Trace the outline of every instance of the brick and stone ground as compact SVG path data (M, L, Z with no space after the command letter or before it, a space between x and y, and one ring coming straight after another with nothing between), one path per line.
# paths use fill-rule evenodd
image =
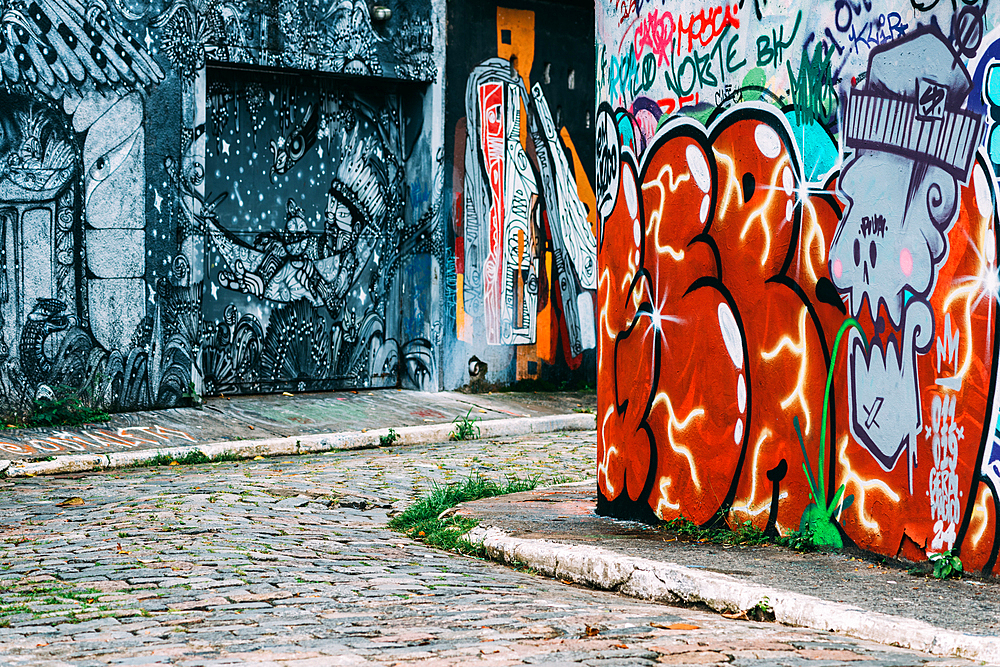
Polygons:
M244 462L150 468L0 482L0 665L355 665L501 665L531 663L554 665L730 664L741 665L884 665L967 664L808 630L727 619L700 611L639 602L612 594L587 590L481 561L431 549L386 529L387 516L425 493L433 484L457 481L477 472L491 478L539 476L544 483L591 478L595 433L532 435L510 441L473 441Z

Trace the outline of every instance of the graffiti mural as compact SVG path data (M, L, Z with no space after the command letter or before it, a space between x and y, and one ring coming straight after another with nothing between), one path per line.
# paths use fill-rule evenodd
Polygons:
M203 306L210 341L202 349L202 370L209 393L322 389L363 386L396 386L404 352L397 341L398 306L387 299L400 262L405 259L404 240L427 230L418 225L407 228L404 217L402 122L398 99L393 96L368 97L323 91L218 80L210 82L213 124L208 143L206 188L214 208L205 221L207 276L211 287ZM406 354L427 354L417 343L406 341ZM258 107L244 102L260 89Z
M177 375L190 376L170 341L154 352L149 336L163 318L150 292L172 293L174 286L167 277L147 279L147 236L144 228L147 149L145 104L166 76L161 67L120 16L102 2L85 5L72 1L16 4L5 10L0 65L4 87L0 109L0 217L2 221L0 311L2 318L0 393L5 414L22 414L37 396L51 396L54 388L72 388L115 408L177 402L186 386Z
M598 3L598 112L595 118L598 216L599 512L649 520L683 516L700 524L748 521L772 535L800 531L818 544L834 547L850 544L879 554L916 559L951 549L968 567L993 573L1000 548L1000 432L997 425L997 165L990 151L991 67L1000 61L996 8L975 2L958 7L807 5L792 11L763 3L684 9Z
M366 3L345 0L322 7L294 1L275 6L253 2L204 2L128 3L115 0L18 0L4 4L0 28L0 414L23 417L37 399L70 393L114 411L179 404L192 392L299 390L313 379L368 386L406 382L437 388L437 358L430 336L416 334L399 343L393 337L400 326L400 264L431 252L434 221L427 205L409 208L401 184L433 168L427 153L414 156L414 144L433 141L412 109L391 95L361 101L352 85L328 86L323 94L248 84L238 88L212 79L208 72L218 66L292 67L368 79L435 81L431 3L389 3L396 18L375 22ZM331 171L322 185L303 187L302 173L318 156ZM267 207L232 183L254 178L267 185ZM229 126L224 157L241 150L242 162L208 163L224 150L211 131Z
M597 284L596 243L596 208L591 181L565 124L563 106L549 101L547 92L561 94L560 86L575 90L575 71L557 86L552 79L553 63L539 63L540 38L536 33L536 11L499 8L482 20L494 20L498 33L496 56L478 62L469 72L465 84L463 116L456 124L453 185L454 207L457 337L468 345L470 359L491 354L487 346L515 346L517 363L513 379L538 378L541 362L579 367L584 352L596 348L594 301ZM532 72L542 80L531 81Z
M206 0L174 0L152 23L160 32L163 51L181 78L193 81L209 59L231 63L415 80L430 81L437 75L432 56L432 34L429 3L384 2L397 17L384 26L373 25L368 3L361 0L336 0L325 3L285 0L274 3L254 1L230 2L210 2ZM133 14L119 0L119 5L126 14ZM132 15L132 21L143 15Z

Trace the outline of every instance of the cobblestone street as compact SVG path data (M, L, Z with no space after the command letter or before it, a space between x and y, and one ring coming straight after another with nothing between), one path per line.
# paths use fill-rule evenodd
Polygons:
M258 664L291 665L414 664L426 665L536 663L602 665L683 664L792 665L868 664L875 665L967 664L803 629L732 620L699 611L639 602L612 594L587 590L485 562L433 550L386 529L387 514L412 502L434 484L460 480L475 472L500 480L504 475L539 476L543 483L583 480L593 476L594 432L530 435L508 441L477 441L333 453L317 456L153 468L2 481L0 500L0 665L177 665Z

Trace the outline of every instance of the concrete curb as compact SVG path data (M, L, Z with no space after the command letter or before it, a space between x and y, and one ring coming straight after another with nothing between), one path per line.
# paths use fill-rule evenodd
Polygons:
M177 459L199 452L209 459L251 459L258 456L283 456L343 450L356 450L380 447L380 436L388 435L390 428L297 436L293 437L224 442L196 445L99 454L58 456L51 460L26 460L18 461L0 460L0 477L14 478L141 466L166 457ZM476 421L483 439L567 430L592 430L596 428L596 418L594 414L575 413L558 415ZM454 428L453 423L394 428L398 436L393 444L398 445L422 444L447 441Z
M471 543L483 545L491 559L508 564L523 565L545 575L645 600L686 604L703 604L718 612L735 612L749 610L766 598L774 613L777 622L839 633L879 643L938 655L984 661L989 664L1000 664L1000 638L965 634L937 627L924 622L870 611L805 595L745 582L733 577L646 559L629 557L591 546L561 544L545 540L514 538L499 528L478 526L465 536Z

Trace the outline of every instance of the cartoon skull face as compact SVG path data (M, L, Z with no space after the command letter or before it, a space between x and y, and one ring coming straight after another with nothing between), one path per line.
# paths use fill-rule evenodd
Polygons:
M864 151L847 165L841 175L841 189L848 204L830 251L830 274L837 289L848 297L851 314L862 318L867 307L875 330L867 332L871 348L866 351L864 341L853 331L849 346L851 431L885 470L892 469L903 452L909 450L911 467L921 421L920 400L917 378L917 354L928 351L934 336L934 316L927 300L933 289L939 264L944 261L948 248L946 234L957 216L958 184L945 170L886 152Z
M840 185L848 204L831 248L830 265L832 279L839 292L848 294L853 316L860 316L866 302L873 321L878 323L882 305L891 320L884 325L901 330L904 309L912 296L927 297L932 289L937 266L945 258L947 246L944 234L954 221L957 202L957 184L950 175L937 167L916 165L911 159L883 152L866 152L850 162L842 173Z

